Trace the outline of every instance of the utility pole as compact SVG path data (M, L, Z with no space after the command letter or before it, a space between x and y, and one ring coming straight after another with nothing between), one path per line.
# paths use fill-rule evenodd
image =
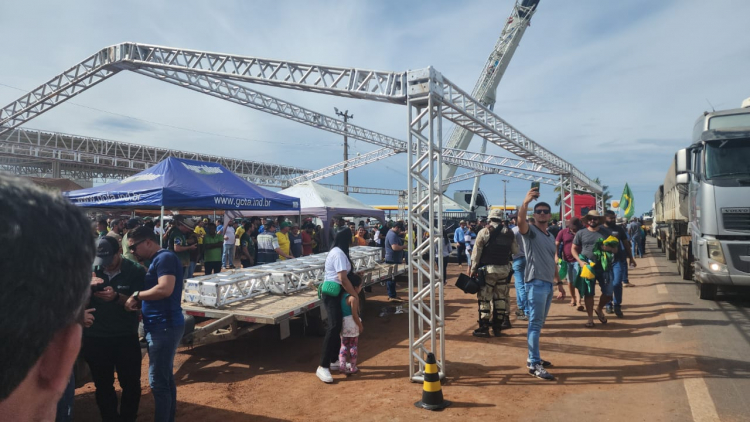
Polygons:
M346 124L348 120L353 118L353 114L351 115L348 114L348 110L341 112L334 106L335 111L338 116L342 117L345 124L344 131L344 144L343 155L344 161L348 161L348 141ZM348 188L348 170L345 169L343 173L344 179L344 190L346 195L349 195Z
M507 211L507 183L510 181L506 179L503 179L502 181L504 185L503 194L504 192L504 199L503 212L506 219L508 214Z

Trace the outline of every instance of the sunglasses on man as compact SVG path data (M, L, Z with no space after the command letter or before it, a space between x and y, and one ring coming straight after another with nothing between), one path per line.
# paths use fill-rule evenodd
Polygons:
M540 210L535 210L535 214L539 214L543 215L550 214L550 210L544 209L538 209Z
M128 248L131 253L134 253L137 248L137 246L146 241L145 239L128 246Z

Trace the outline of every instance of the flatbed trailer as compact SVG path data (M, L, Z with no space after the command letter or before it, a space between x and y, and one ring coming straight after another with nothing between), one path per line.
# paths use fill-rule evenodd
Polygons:
M199 345L231 340L268 325L279 325L281 340L290 336L290 321L298 316L305 319L305 328L311 325L320 327L327 318L316 290L308 289L285 295L265 294L216 308L194 304L183 301L182 306L185 313L195 318L196 325L194 329L187 329L182 344ZM404 274L406 270L406 265L379 263L373 268L363 272L363 285L368 286Z

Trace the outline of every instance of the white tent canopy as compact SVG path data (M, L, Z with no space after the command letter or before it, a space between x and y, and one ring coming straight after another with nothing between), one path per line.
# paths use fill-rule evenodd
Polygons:
M300 199L301 215L318 217L323 223L323 233L320 239L325 243L329 236L330 222L337 217L371 217L385 223L385 214L383 210L378 210L342 193L322 186L310 181L306 181L290 187L279 192L281 194L294 197ZM266 216L291 215L287 212L249 211L239 211L231 213L237 216Z

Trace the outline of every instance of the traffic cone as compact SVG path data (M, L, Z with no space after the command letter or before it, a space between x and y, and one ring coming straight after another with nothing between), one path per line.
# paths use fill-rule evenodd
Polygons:
M441 410L451 405L451 402L443 399L443 397L436 359L433 353L429 353L427 357L424 373L423 391L422 400L415 403L415 406L433 411L436 410Z

